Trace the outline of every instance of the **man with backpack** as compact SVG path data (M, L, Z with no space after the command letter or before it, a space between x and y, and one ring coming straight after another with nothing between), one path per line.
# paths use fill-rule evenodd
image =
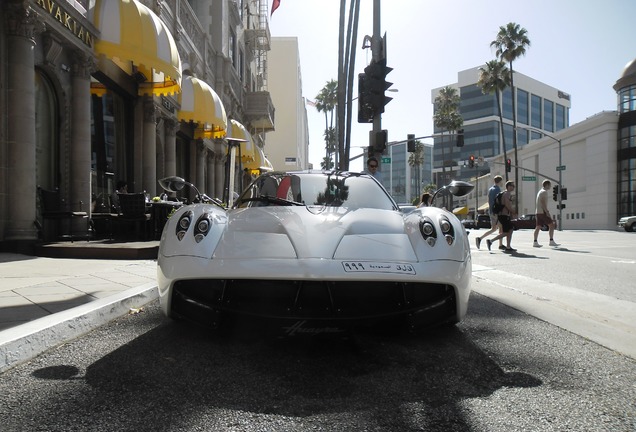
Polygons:
M490 219L491 229L481 236L475 238L476 242L477 249L480 249L480 244L483 239L496 231L498 227L498 215L494 212L494 208L495 200L497 196L501 191L500 185L503 179L499 174L494 177L494 184L489 188L488 193L489 213ZM499 249L505 249L502 243L502 239L499 239ZM500 234L502 229L499 229Z
M508 181L506 184L506 190L501 197L501 201L503 204L503 208L498 216L498 220L501 225L501 233L492 240L487 240L488 251L490 251L493 242L506 236L507 242L504 252L512 252L517 251L511 247L511 241L514 228L512 220L516 215L512 201L512 193L515 189L515 185L513 181Z

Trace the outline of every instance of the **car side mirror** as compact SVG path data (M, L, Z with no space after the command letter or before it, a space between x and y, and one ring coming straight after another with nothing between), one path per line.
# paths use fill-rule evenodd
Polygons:
M182 190L188 183L182 178L175 176L171 176L158 180L159 185L165 190L169 192L177 192Z

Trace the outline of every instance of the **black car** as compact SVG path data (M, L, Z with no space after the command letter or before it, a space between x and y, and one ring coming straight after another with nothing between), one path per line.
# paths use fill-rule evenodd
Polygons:
M535 214L526 214L528 215L523 215L511 221L515 230L520 229L534 229L536 226L536 218ZM548 231L548 226L544 224L541 228L542 231Z
M476 227L479 228L484 228L491 229L490 216L486 214L484 215L478 215L477 220Z

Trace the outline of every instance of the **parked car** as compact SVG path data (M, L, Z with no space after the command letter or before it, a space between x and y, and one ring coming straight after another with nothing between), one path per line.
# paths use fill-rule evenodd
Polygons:
M477 222L476 224L477 228L484 228L491 229L490 216L486 214L484 215L478 215Z
M269 172L260 176L243 191L232 208L226 209L214 204L200 203L180 207L168 220L161 238L158 257L158 288L162 310L169 317L188 320L219 329L231 324L255 319L282 334L309 334L342 331L358 325L376 325L403 323L412 331L446 323L457 323L465 317L471 286L471 265L470 248L466 231L454 215L437 207L421 207L404 214L383 187L369 175L364 173L303 171L299 172ZM466 195L473 187L468 183L454 181L443 188L458 196ZM168 190L183 187L176 184Z
M460 222L463 224L466 229L478 229L477 225L474 219L465 219Z
M625 229L625 231L629 232L633 232L636 227L636 216L628 216L621 218L618 222L618 226Z
M513 226L515 230L522 229L535 229L536 225L536 218L535 214L526 214L528 215L523 215L517 218L512 220ZM541 228L542 231L548 231L549 229L548 225L543 224Z
M414 205L406 203L399 203L398 206L401 212L405 214L406 214L412 211L418 207Z

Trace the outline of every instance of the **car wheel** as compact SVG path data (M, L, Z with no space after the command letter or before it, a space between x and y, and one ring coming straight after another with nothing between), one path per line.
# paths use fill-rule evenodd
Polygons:
M625 229L626 232L633 232L634 227L632 226L635 224L630 224L632 225L625 225L624 229Z

